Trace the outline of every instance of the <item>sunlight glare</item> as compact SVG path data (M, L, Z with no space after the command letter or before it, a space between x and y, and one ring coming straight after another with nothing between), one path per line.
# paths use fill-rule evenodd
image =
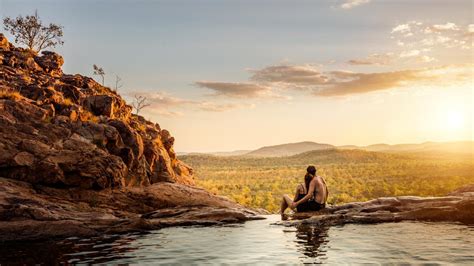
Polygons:
M443 122L444 122L448 130L458 130L462 128L464 124L464 117L462 113L458 111L455 111L451 110L446 112L446 116Z

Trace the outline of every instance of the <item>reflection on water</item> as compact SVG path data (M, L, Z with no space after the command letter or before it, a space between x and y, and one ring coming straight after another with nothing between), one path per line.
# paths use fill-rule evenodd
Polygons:
M297 226L296 237L296 241L298 249L304 256L315 259L315 261L321 262L326 260L327 244L329 240L328 233L329 227L326 226L322 227L317 227L306 225Z
M128 254L132 251L139 248L129 244L142 236L139 234L126 234L124 235L107 235L99 237L87 238L81 238L73 237L59 241L35 242L21 242L4 244L0 244L0 264L24 264L31 265L37 263L42 263L46 265L53 265L61 262L76 263L74 262L93 263L98 263L131 258Z
M142 234L109 235L91 238L70 238L60 241L36 243L16 243L0 244L0 264L28 264L41 263L48 265L63 263L112 263L187 264L205 263L220 264L272 264L328 263L332 264L351 263L409 263L468 264L474 262L474 228L463 225L455 224L397 223L370 225L352 225L319 228L307 225L295 227L283 227L270 224L277 220L279 216L269 216L269 220L253 221L240 225L216 227L199 227L169 228Z

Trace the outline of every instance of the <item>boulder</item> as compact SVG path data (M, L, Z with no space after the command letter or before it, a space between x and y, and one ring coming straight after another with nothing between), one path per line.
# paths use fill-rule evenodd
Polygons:
M74 86L80 88L88 93L93 93L92 89L99 88L101 85L91 78L82 76L78 74L74 75L69 75L65 74L61 76L60 81L66 84Z
M109 125L115 128L119 133L125 146L129 147L133 152L133 153L136 158L140 158L143 155L144 147L143 141L141 136L135 131L125 122L121 120L111 119L113 120L109 120L108 125Z
M11 50L10 49L10 45L7 39L2 32L1 34L0 32L0 50L7 51Z
M92 112L93 114L98 115L103 115L109 117L113 119L114 117L114 111L116 104L116 99L113 97L106 95L91 95L93 96L88 96L84 101L84 105L86 109Z
M45 72L52 74L50 75L55 75L59 76L63 73L62 72L61 68L64 63L64 58L56 53L49 51L43 51L41 56L36 56L34 59L38 65L42 67L43 68Z
M98 116L105 116L112 119L121 119L127 121L130 117L132 111L131 107L127 106L124 101L117 96L113 95L92 95L85 98L83 102L83 106L94 114Z

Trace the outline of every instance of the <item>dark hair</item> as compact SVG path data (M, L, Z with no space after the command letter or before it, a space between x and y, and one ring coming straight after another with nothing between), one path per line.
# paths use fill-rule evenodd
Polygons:
M311 165L307 167L307 172L313 175L314 177L316 174L317 170L315 166Z
M316 167L311 165L307 167L307 172L305 176L305 181L306 191L309 191L309 186L311 181L316 174L317 169L316 168Z

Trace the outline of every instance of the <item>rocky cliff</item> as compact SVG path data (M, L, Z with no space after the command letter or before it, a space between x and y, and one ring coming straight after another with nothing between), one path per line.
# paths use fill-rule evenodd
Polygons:
M0 137L2 141L0 160L0 175L4 177L51 186L93 188L101 189L111 187L147 186L154 183L166 181L184 184L193 184L192 169L177 159L173 147L174 139L167 130L161 129L159 125L146 120L142 117L132 114L132 108L115 92L99 84L89 77L63 74L61 67L64 61L60 55L52 52L43 52L40 56L21 48L14 47L0 34L0 60L2 64L0 70L0 112Z
M0 33L0 239L27 239L33 236L64 235L77 232L96 233L104 229L128 230L159 227L165 224L234 221L248 220L253 213L234 203L190 186L194 184L192 169L177 158L173 149L174 139L169 132L158 125L132 113L132 108L114 91L85 76L64 74L61 68L64 62L60 55L48 51L37 54L31 51L14 46ZM157 209L164 211L166 219L160 213ZM161 210L172 206L172 210ZM149 222L155 219L152 227ZM147 213L146 218L140 216Z

